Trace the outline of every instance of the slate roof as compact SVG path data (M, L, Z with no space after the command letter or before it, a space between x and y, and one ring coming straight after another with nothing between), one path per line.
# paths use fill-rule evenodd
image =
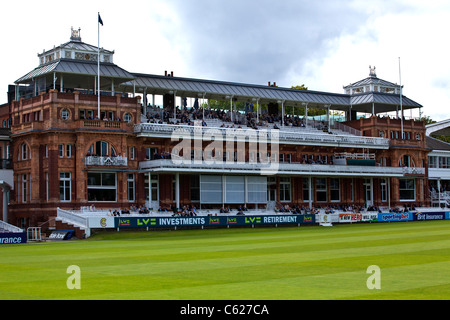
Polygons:
M426 144L429 149L434 150L446 151L450 151L450 144L435 138L427 136L426 139Z

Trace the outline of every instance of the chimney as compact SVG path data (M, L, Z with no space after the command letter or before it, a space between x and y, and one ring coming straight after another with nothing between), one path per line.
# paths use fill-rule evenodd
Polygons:
M167 78L168 74L167 69L165 72L165 75Z
M271 82L268 82L268 86L270 87L271 86Z
M171 71L171 77L175 76L174 75L173 71Z

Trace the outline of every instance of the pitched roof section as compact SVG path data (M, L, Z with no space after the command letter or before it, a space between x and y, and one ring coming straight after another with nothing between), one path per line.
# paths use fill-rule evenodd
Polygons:
M60 59L51 63L38 67L29 73L15 81L16 84L27 83L31 82L35 78L51 74L55 72L59 74L72 74L88 76L96 76L98 73L98 66L96 62L67 59ZM101 76L119 79L123 79L123 81L128 81L134 79L134 76L125 70L112 63L101 63L101 69L100 67Z
M371 76L359 81L344 87L345 88L351 87L355 87L364 86L372 84L390 87L399 87L399 85L382 79L380 79L374 76Z
M60 45L61 50L62 49L66 49L82 51L89 52L96 52L98 51L98 47L79 41L70 41ZM115 52L113 51L106 50L102 48L101 51L103 53L112 54Z
M426 144L429 149L443 151L450 151L450 144L432 137L427 136L426 139Z
M339 94L275 87L219 81L184 78L142 74L133 74L136 78L136 88L147 89L148 94L164 94L170 91L176 91L178 96L197 96L202 94L206 94L208 98L222 100L232 96L238 100L246 100L255 98L259 98L261 103L276 101L284 101L301 105L301 103L307 103L313 106L333 105L333 107L338 106L349 106L349 96L344 94ZM132 87L134 83L130 82L122 85L122 87Z
M210 99L223 100L232 96L238 100L247 101L255 98L260 99L260 103L274 102L279 101L285 101L287 105L301 105L306 102L309 107L323 107L330 104L334 110L340 110L348 111L349 106L356 107L363 112L371 113L373 104L377 105L376 110L379 114L383 112L396 111L397 105L400 110L400 96L395 94L376 92L371 92L351 95L285 88L217 81L163 76L133 73L136 78L135 83L136 88L146 89L148 94L165 94L171 91L176 92L177 96L195 97L205 95ZM420 108L421 105L403 95L402 104L404 109ZM133 86L132 82L121 84L121 87L129 91Z
M352 106L357 105L372 104L374 103L378 105L397 105L400 110L400 105L402 105L404 109L409 109L420 108L423 106L418 103L403 95L402 96L402 101L400 101L400 95L396 94L376 92L369 92L365 93L357 94L350 96L350 102Z

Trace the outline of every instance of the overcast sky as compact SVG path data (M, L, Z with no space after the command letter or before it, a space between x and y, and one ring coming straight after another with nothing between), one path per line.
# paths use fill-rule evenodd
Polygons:
M163 74L165 70L174 72L175 76L267 85L269 81L283 87L305 84L310 90L343 93L343 86L366 78L369 74L369 66L375 66L379 78L400 84L399 57L401 62L401 78L405 95L424 106L423 113L436 121L450 119L450 63L449 58L450 2L441 0L356 0L352 1L336 0L305 1L301 0L171 0L90 1L80 0L74 2L58 1L2 1L0 15L2 49L0 53L0 85L4 93L0 103L7 102L6 92L8 85L38 66L37 54L70 40L70 27L81 28L82 41L97 46L97 12L101 14L104 24L100 32L100 46L115 51L114 62L127 71L152 74Z

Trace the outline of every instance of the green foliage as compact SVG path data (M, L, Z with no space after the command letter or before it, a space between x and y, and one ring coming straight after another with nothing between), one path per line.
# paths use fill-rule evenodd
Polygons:
M450 136L438 135L433 135L432 133L432 137L445 142L448 143L450 143ZM430 116L422 116L422 118L420 120L424 122L425 126L426 125L432 124L437 122L430 118Z

